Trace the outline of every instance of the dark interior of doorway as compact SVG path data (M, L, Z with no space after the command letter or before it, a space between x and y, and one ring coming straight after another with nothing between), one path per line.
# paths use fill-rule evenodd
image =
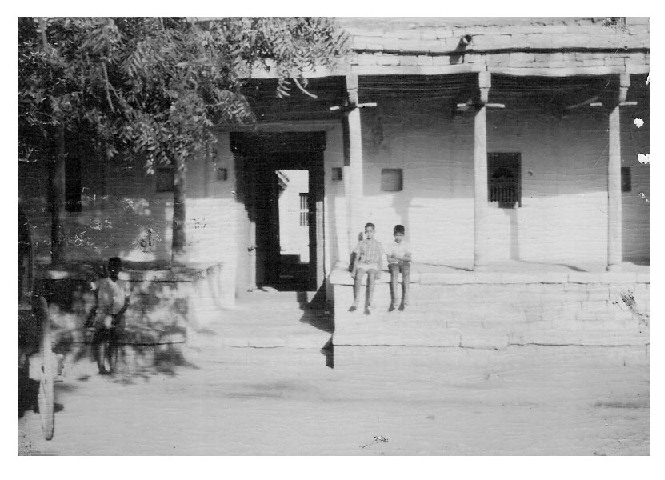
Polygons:
M323 168L323 150L325 146L325 132L290 132L286 133L251 133L231 134L231 150L243 157L242 171L238 173L239 182L238 186L239 200L244 203L250 220L255 225L255 264L250 263L250 278L254 278L256 287L271 287L280 291L316 292L323 283L323 203L324 191ZM282 170L306 170L308 178L306 207L301 210L306 214L309 243L309 257L307 262L287 254L282 256L282 245L280 239L280 221L284 221L279 214L280 179L278 172Z

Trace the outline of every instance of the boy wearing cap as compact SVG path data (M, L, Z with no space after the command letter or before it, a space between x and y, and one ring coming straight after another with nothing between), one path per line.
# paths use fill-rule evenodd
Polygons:
M397 293L398 273L402 273L402 301L398 309L402 311L409 302L410 267L411 261L411 252L409 244L404 240L405 230L404 226L397 224L394 228L394 241L390 246L387 253L390 273L391 277L390 287L391 301L390 311L393 311L397 306Z

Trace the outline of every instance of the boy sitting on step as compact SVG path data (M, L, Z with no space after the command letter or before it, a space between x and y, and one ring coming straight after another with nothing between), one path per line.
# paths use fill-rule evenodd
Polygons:
M362 285L362 278L367 272L367 283L369 292L366 299L365 314L370 314L370 309L372 305L375 283L380 279L383 263L383 249L381 243L374 239L374 233L375 227L373 223L367 223L365 226L365 239L359 242L354 251L355 257L351 274L354 279L354 301L350 311L357 311Z
M390 246L387 253L391 280L390 284L391 304L389 310L392 311L397 307L397 292L398 274L402 273L402 301L399 307L400 311L404 310L409 301L410 267L411 261L411 252L409 244L404 240L405 230L404 226L397 224L394 228L394 241Z

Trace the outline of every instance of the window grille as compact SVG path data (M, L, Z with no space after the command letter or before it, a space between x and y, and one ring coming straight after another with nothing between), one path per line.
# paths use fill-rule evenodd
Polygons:
M488 201L498 203L499 208L514 208L521 205L521 155L518 153L488 153Z
M308 193L300 193L300 226L305 226L303 227L309 226L309 218L308 197Z

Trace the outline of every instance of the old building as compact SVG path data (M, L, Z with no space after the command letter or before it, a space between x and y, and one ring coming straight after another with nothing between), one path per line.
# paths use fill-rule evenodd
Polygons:
M350 301L349 256L366 221L376 223L378 240L389 243L394 224L405 224L415 257L414 296L421 309L411 314L425 317L442 306L423 307L438 297L487 295L513 307L505 317L534 319L528 306L515 313L515 296L531 291L534 306L559 293L550 318L540 310L538 321L553 321L547 328L504 326L489 332L490 344L556 337L556 318L585 319L589 299L597 300L596 310L614 329L613 297L629 290L648 310L649 220L649 110L649 20L640 18L404 19L340 19L352 37L352 56L335 71L309 71L308 93L295 91L286 99L271 98L276 84L269 71L256 72L248 82L248 94L259 120L256 128L219 128L219 142L202 158L189 166L187 192L187 262L204 270L217 265L217 295L222 305L231 305L238 294L262 285L280 288L280 278L298 275L309 290L321 290L334 308L336 328L348 332L356 321L344 312ZM168 169L146 174L140 163L113 166L89 165L84 154L68 158L68 230L73 237L66 255L73 261L90 261L115 256L165 269L171 257L172 186ZM306 269L281 260L277 202L280 170L308 170L309 263ZM18 186L46 255L48 228L44 193L31 166L22 166ZM464 325L433 340L433 344L462 344ZM624 324L633 312L620 310ZM635 340L642 343L645 333L635 331Z

